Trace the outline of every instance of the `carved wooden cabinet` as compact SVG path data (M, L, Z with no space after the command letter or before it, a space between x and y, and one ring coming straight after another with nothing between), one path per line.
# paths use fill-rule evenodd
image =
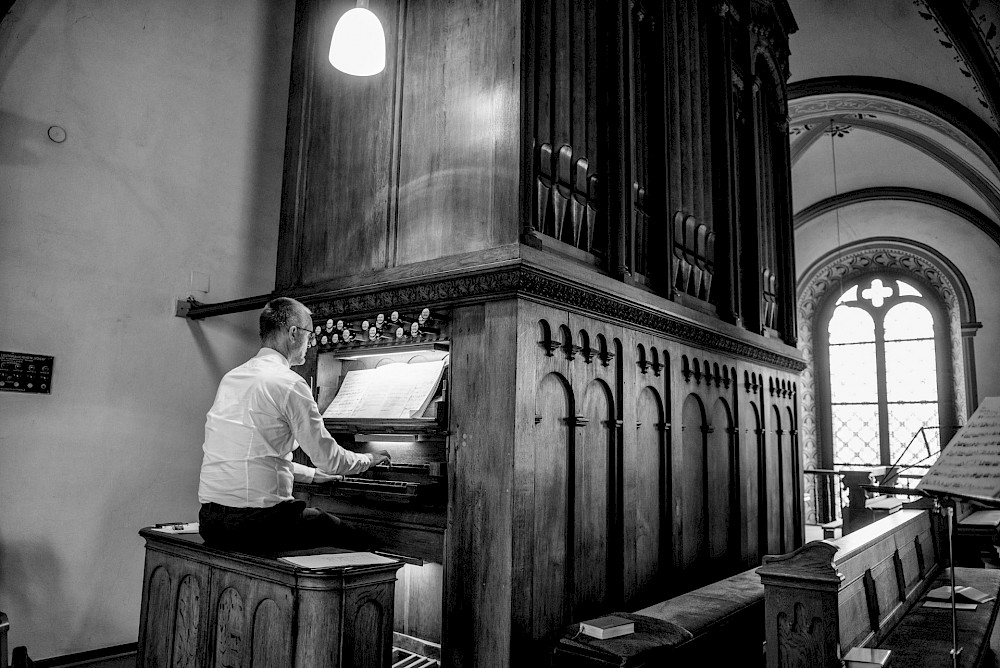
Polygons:
M445 445L447 498L432 528L433 584L421 605L441 607L441 662L447 666L536 665L564 624L606 611L653 602L758 564L763 554L790 551L802 542L801 471L797 431L799 354L795 349L793 257L787 136L783 123L789 35L796 27L785 0L702 0L594 2L579 0L370 0L387 33L387 70L373 78L350 77L330 68L326 58L332 28L351 0L297 0L275 293L301 298L319 319L364 317L388 309L444 310L451 314L449 412Z
M388 668L391 664L391 643L395 574L401 563L344 568L306 569L273 559L206 548L197 535L169 535L145 528L139 533L147 540L143 585L137 663L140 667L241 668L348 668Z

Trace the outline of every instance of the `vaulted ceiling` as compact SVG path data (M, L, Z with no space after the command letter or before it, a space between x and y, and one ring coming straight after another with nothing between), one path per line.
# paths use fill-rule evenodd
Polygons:
M940 229L941 235L1000 243L1000 0L788 0L800 28L790 41L789 127L799 273L833 247L887 230L911 230L915 241L934 243L926 231Z

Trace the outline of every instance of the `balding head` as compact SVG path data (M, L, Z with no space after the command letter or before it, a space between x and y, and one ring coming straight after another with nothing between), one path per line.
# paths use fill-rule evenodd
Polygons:
M267 303L260 315L259 322L259 333L262 345L268 346L287 329L292 325L301 326L305 325L307 330L311 329L311 313L308 308L296 300L285 297L279 297Z

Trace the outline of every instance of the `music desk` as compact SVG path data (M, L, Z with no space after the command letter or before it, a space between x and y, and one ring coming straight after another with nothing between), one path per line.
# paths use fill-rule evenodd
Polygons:
M137 663L137 667L174 666L244 668L388 668L391 664L395 579L402 562L316 569L304 568L270 557L231 552L205 546L198 534L166 534L147 527L139 532L146 542ZM323 552L338 552L327 547Z

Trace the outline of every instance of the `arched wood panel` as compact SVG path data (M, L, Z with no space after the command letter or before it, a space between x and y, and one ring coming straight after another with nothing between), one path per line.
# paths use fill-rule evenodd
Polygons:
M259 603L254 613L252 624L252 658L250 664L253 668L291 668L293 661L291 643L275 642L276 639L290 637L293 630L287 611L282 611L277 603L271 599L265 599ZM379 627L365 628L367 632L378 631Z
M764 478L763 457L763 445L761 441L761 420L759 410L753 402L748 401L744 413L747 417L743 430L743 439L740 445L742 492L741 524L742 552L745 565L749 566L760 563L761 551L761 530L763 526L761 519L763 505L762 498Z
M535 395L535 423L532 433L535 457L534 488L533 574L531 587L532 599L531 613L533 638L546 638L570 621L568 578L569 563L568 546L573 537L570 516L572 505L572 489L569 476L574 435L569 420L573 413L573 397L565 379L555 372L542 377Z
M176 610L173 635L173 646L171 668L198 668L198 632L200 628L201 596L201 586L197 577L189 574L183 578L178 589Z
M174 616L174 608L172 604L173 580L167 567L159 566L148 578L147 593L148 609L145 632L146 636L145 651L142 668L170 665L170 641L173 632Z
M738 521L737 509L733 495L735 482L734 473L732 416L727 402L720 398L713 404L710 423L712 427L707 435L707 453L708 556L714 562L724 561L729 553L730 543L731 522Z
M616 538L621 526L614 516L617 505L614 500L616 473L618 466L615 455L615 414L610 390L605 383L596 380L589 382L584 391L574 452L574 539L573 570L574 574L573 617L581 620L599 613L607 602L610 579L620 577L620 572L611 572L610 565L613 546L619 546L616 554L620 555L620 541Z
M657 588L662 580L662 574L669 565L669 556L666 548L669 535L670 490L669 485L669 456L666 434L664 406L660 396L654 388L647 386L639 394L636 407L636 494L633 500L636 528L635 549L636 593L640 593L644 588Z
M689 394L684 401L682 410L681 443L683 465L681 470L676 472L674 477L681 482L682 525L680 529L681 551L681 570L692 572L706 553L706 460L706 445L705 436L706 422L703 404L697 395Z
M773 407L770 417L773 422L766 428L765 463L765 477L764 484L766 503L765 511L766 531L765 554L779 554L784 552L782 542L783 536L782 515L781 440L781 422L780 413Z
M782 478L781 482L783 515L783 549L787 552L797 548L798 522L798 516L797 509L800 498L800 475L795 437L794 421L791 408L786 408L785 427L781 442L782 446L781 455Z
M224 590L218 599L216 609L215 656L213 665L220 666L239 666L244 665L245 655L244 645L246 640L245 607L244 599L236 589L231 587Z

